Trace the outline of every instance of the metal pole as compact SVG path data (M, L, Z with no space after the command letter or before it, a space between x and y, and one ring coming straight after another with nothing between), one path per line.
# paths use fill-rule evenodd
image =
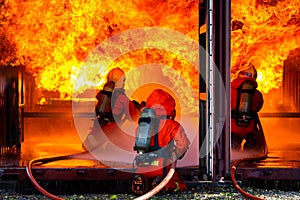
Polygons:
M212 0L214 3L212 9L212 28L213 32L212 45L213 50L212 57L215 65L213 74L214 78L214 89L212 94L215 98L213 99L214 115L214 121L213 125L215 126L213 133L216 137L214 138L214 167L213 174L215 181L225 176L229 176L230 172L230 153L231 149L230 119L230 73L231 59L230 55L231 49L231 40L230 36L231 26L231 5L230 0Z
M207 153L207 173L209 177L213 178L213 148L214 144L213 146L214 125L214 94L214 75L213 77L214 69L214 64L213 51L214 47L213 40L213 6L214 1L212 0L208 0L207 7L208 5L207 27L207 35L208 39L207 52L208 52L207 61L206 80L207 86L206 93L207 99L206 97L207 102L206 107L206 118L207 136L206 138L208 139L206 151Z

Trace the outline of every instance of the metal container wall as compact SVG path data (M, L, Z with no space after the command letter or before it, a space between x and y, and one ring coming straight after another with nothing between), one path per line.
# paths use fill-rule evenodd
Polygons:
M284 105L287 111L292 112L300 112L300 49L296 49L292 51L291 51L289 56L288 57L284 62L283 73L283 99Z
M23 72L22 67L14 67L9 66L0 68L0 128L0 157L9 152L14 153L19 150L24 139L23 136L23 126L24 128L23 117L24 96L23 93Z

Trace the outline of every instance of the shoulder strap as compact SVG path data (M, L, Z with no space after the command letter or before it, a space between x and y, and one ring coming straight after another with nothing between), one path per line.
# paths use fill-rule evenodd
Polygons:
M123 92L125 91L118 89L114 89L112 93L111 106L113 108L116 102L116 100L119 94L125 93Z
M157 124L156 128L157 130L155 131L156 133L154 137L154 147L150 147L152 151L154 151L162 148L163 147L159 146L159 136L158 138L159 134L158 129L159 128L159 124L161 119L171 119L172 121L172 118L166 115L158 117L156 122Z
M156 123L157 123L156 130L156 132L154 140L155 144L154 145L154 149L157 150L161 148L159 145L158 135L159 135L158 129L160 121L160 119L158 119Z

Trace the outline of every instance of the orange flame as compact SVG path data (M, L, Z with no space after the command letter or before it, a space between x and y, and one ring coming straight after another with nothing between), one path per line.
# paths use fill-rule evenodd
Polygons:
M26 1L24 0L13 0L11 1L5 1L1 6L1 14L3 19L0 28L4 35L7 43L12 47L14 52L4 59L1 59L2 65L12 64L13 65L25 65L27 70L33 74L35 78L37 86L43 90L52 91L59 91L61 98L67 99L71 98L78 71L87 55L98 45L106 39L127 30L132 29L146 27L157 27L166 28L180 32L195 40L198 40L198 1L192 0L181 1L179 0L171 0L167 1L163 0L154 1L150 0L122 0L118 1L110 0L55 0L51 1L37 0ZM147 51L140 53L135 52L128 54L126 60L132 59L131 63L123 66L123 69L127 71L131 68L138 66L139 63L152 62L158 62L163 57L165 66L173 66L174 62L178 62L177 69L182 72L186 78L192 82L193 87L197 90L198 86L190 75L195 72L189 70L189 64L177 56L170 57L168 52L156 51L151 52L154 56L150 59L145 56L139 56L140 61L133 58L140 54L147 54L151 51ZM109 69L103 70L100 65L94 69L96 70L87 72L84 79L86 87L101 86L105 80L104 77ZM119 60L109 67L112 68L120 64ZM97 74L100 76L92 78L90 77ZM91 83L87 80L93 80Z
M283 62L287 58L290 51L300 46L300 2L296 0L272 1L264 0L265 1L251 0L244 1L232 0L232 23L235 27L232 31L232 72L234 73L233 78L235 77L237 71L245 66L250 62L255 65L258 71L258 80L259 88L262 92L267 93L272 89L276 89L280 87L282 82Z

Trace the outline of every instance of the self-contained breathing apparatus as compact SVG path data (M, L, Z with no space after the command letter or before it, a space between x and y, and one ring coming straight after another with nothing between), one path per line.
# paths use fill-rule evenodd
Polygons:
M153 109L149 108L144 108L141 113L140 116L138 123L138 129L135 143L134 150L138 152L138 154L136 157L136 165L139 166L147 166L151 164L154 159L159 158L169 158L171 154L170 148L171 148L175 145L171 141L167 147L161 147L159 146L158 137L158 128L160 120L156 115L155 111ZM151 146L151 140L154 135L154 146Z
M136 158L136 165L139 166L145 166L150 165L153 160L157 158L169 158L170 156L170 149L173 145L172 141L168 146L163 148L159 146L158 141L158 128L160 120L156 115L155 111L153 109L149 108L144 108L141 113L138 123L138 129L134 147L133 149L138 152L138 154ZM154 146L151 146L151 140L154 135Z
M95 109L96 116L98 123L99 121L100 126L104 125L113 120L111 103L112 103L111 99L112 97L112 93L115 87L115 83L113 81L109 81L111 82L106 83L103 88L97 95L96 97L98 101L96 106Z
M156 114L154 110L150 108L144 108L141 113L140 116L138 123L138 130L134 148L134 150L140 153L144 153L149 151L151 139L154 134L156 134L156 133L158 129L158 121L156 117Z
M257 113L252 111L253 97L253 96L255 92L255 88L252 82L248 81L245 81L240 88L237 89L237 98L236 107L232 112L232 118L236 120L237 125L242 127L246 127L249 125L250 121L251 120L257 117Z
M135 168L134 165L135 164L137 168L144 169L154 166L160 168L161 173L154 180L151 187L155 187L167 174L167 170L168 160L171 158L172 148L174 148L174 142L172 141L165 147L159 147L159 135L158 130L160 121L162 117L157 117L154 109L148 108L144 108L141 113L138 123L138 129L134 149L138 153L134 160L133 169ZM148 186L146 179L143 175L138 173L139 169L132 174L134 175L133 180L132 191L137 194L142 194L148 191ZM154 146L151 142L154 137ZM164 119L168 117L163 117ZM137 172L137 174L134 173Z

